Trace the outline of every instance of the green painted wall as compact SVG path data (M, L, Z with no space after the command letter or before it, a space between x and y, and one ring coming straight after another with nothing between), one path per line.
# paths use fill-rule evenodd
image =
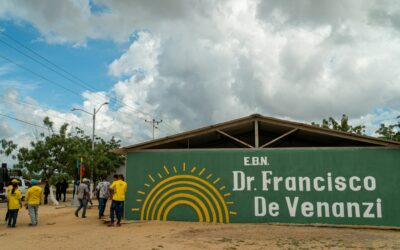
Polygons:
M334 149L283 149L253 150L193 150L171 151L146 151L129 153L127 163L127 176L128 188L125 212L128 219L148 219L223 222L271 222L312 224L316 223L385 226L400 226L400 149L368 149L356 148Z

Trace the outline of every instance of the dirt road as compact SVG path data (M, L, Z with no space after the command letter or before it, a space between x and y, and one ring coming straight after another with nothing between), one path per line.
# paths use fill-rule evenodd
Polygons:
M139 249L241 249L323 249L332 248L336 249L355 248L400 249L400 231L366 230L361 230L337 228L322 228L302 226L280 226L260 224L206 224L182 222L136 222L123 225L119 228L115 227L109 228L101 221L96 218L97 208L88 209L88 217L84 219L75 217L73 213L74 208L68 207L57 209L51 206L41 206L39 210L39 225L35 227L28 227L29 219L26 209L20 210L17 228L6 228L2 220L0 227L0 249L7 249ZM5 211L4 205L0 210L0 216L4 219Z

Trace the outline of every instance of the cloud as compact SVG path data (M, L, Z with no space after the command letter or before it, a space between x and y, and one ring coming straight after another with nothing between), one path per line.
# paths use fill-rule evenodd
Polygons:
M397 20L399 5L396 1L379 4L375 1L278 1L274 0L258 1L253 0L201 1L117 1L99 0L93 1L62 1L60 6L55 7L52 1L42 1L38 6L22 1L4 2L0 4L0 14L3 18L23 20L32 23L48 42L83 44L89 39L110 39L118 43L131 40L129 48L109 64L108 73L117 80L111 89L101 93L83 92L82 108L92 110L104 101L110 101L111 105L101 110L98 115L98 134L106 136L114 135L122 139L125 145L150 138L151 128L143 119L164 119L159 132L163 135L179 130L186 130L254 113L309 122L331 116L336 117L346 114L355 122L365 122L371 135L380 122L393 122L389 117L400 112L400 74L396 67L400 62L400 50ZM91 117L83 113L68 114L47 110L38 110L37 114L48 114L66 119L80 124L88 132L91 128ZM123 101L116 104L113 99L103 98L106 93ZM14 110L26 116L26 110Z
M136 35L138 36L138 40L132 43L128 50L118 59L114 60L109 67L109 74L113 76L119 77L126 76L130 76L134 74L141 74L139 73L147 74L152 72L156 66L156 62L158 54L159 41L151 38L150 34L144 32L140 32Z
M352 20L359 21L365 18L368 13L367 11L375 1L368 1L368 2L360 0L348 1L313 0L294 1L286 0L265 0L260 2L257 13L260 18L265 20L268 22L272 21L276 25L278 24L294 26L304 26L315 27L327 25L337 25L346 20Z
M389 106L396 109L399 89L397 70L384 65L396 65L400 49L394 39L380 39L391 34L383 28L372 29L367 22L359 21L367 14L352 16L351 22L346 21L332 25L334 13L327 20L321 20L321 16L313 20L314 25L308 25L312 20L305 20L296 26L295 21L278 32L272 20L259 19L261 7L250 1L232 1L220 5L220 11L211 12L207 19L185 20L187 24L168 31L160 29L153 33L160 41L160 48L153 50L159 53L156 59L156 69L141 76L132 70L146 64L138 59L140 52L129 49L118 61L118 73L115 62L111 64L110 71L120 74L128 69L133 77L129 80L117 83L116 87L118 95L129 102L134 101L155 108L153 112L160 116L166 115L172 119L180 120L186 129L256 112L279 117L288 117L299 120L315 120L330 116L339 116L344 113L352 117L358 117L368 113L378 107ZM334 11L327 2L326 11ZM305 10L304 14L317 12L313 10ZM134 41L131 47L140 44ZM143 48L150 55L156 55ZM295 15L289 11L286 15ZM206 31L201 27L210 27Z
M14 1L5 1L0 4L0 16L4 19L30 22L44 37L48 42L55 43L73 42L76 43L84 43L86 39L91 32L91 29L89 20L91 16L89 2L87 1L71 0L59 2L48 0L36 2L20 0Z

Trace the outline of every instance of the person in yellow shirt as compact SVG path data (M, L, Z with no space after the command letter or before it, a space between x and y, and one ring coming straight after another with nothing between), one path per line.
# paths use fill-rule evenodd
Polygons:
M19 182L17 179L12 179L12 180L7 187L7 197L9 196L13 187L13 185L15 182L18 186ZM8 198L7 200L7 211L5 219L5 221L8 221L9 217L9 213Z
M19 210L21 207L21 202L22 194L20 190L18 190L18 181L13 180L12 183L10 190L9 189L7 198L8 204L8 227L15 227L16 225Z
M42 188L38 186L38 181L36 180L31 180L32 186L27 190L26 195L25 201L27 205L31 221L30 226L36 226L38 222L38 208L41 203L43 194L42 193Z
M127 183L123 180L123 176L114 175L114 180L112 184L110 186L110 190L112 193L112 202L110 210L110 218L111 220L109 226L113 226L114 224L114 213L116 214L117 220L117 226L121 226L121 221L122 213L124 205L125 198L125 194L127 190Z

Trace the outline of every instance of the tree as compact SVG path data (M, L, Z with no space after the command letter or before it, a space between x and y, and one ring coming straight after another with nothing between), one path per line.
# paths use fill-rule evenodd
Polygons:
M125 160L124 156L115 154L111 151L120 147L120 140L118 140L113 137L108 141L107 141L100 137L95 137L95 149L93 153L91 148L92 142L92 138L85 134L83 130L76 126L76 135L72 139L77 147L77 152L76 159L80 159L82 157L87 164L86 172L87 176L89 173L90 167L94 167L94 179L98 179L100 177L104 175L108 175L112 173L119 167L124 164ZM70 169L68 173L75 173L74 169Z
M7 157L11 156L11 158L15 160L16 158L16 157L13 153L17 148L18 145L13 143L13 141L11 140L9 141L5 139L1 139L0 142L0 147L1 145L0 151L0 155L5 155Z
M53 133L47 136L43 133L40 135L41 139L37 141L32 141L30 144L30 148L22 147L18 153L18 166L26 170L33 175L41 174L42 178L51 182L51 183L55 181L59 175L65 176L65 174L73 161L73 153L75 149L69 140L67 132L68 124L63 124L60 128L58 134L54 133L53 124L47 116L43 121L44 125Z
M103 175L107 175L113 172L124 163L124 156L113 154L113 150L120 147L120 141L113 137L108 141L98 137L95 138L95 149L92 153L92 139L85 134L83 130L77 127L75 136L68 133L68 124L63 124L57 133L54 132L53 123L47 116L43 121L44 124L52 134L47 136L42 133L40 140L31 142L29 148L25 147L20 148L18 154L18 166L25 170L25 174L29 176L34 176L41 175L43 179L49 180L51 184L62 178L77 177L77 160L83 159L86 165L86 176L89 176L90 167L94 166L94 175L95 179Z
M340 122L337 122L332 116L327 119L324 118L321 125L313 122L312 125L318 126L323 128L327 128L341 131L345 132L356 133L354 134L364 135L365 133L365 127L366 126L362 125L353 126L349 124L347 115L343 114L341 118Z
M385 124L380 124L380 127L376 132L379 136L380 134L379 138L396 141L400 141L400 115L396 118L399 119L398 123L386 126Z

